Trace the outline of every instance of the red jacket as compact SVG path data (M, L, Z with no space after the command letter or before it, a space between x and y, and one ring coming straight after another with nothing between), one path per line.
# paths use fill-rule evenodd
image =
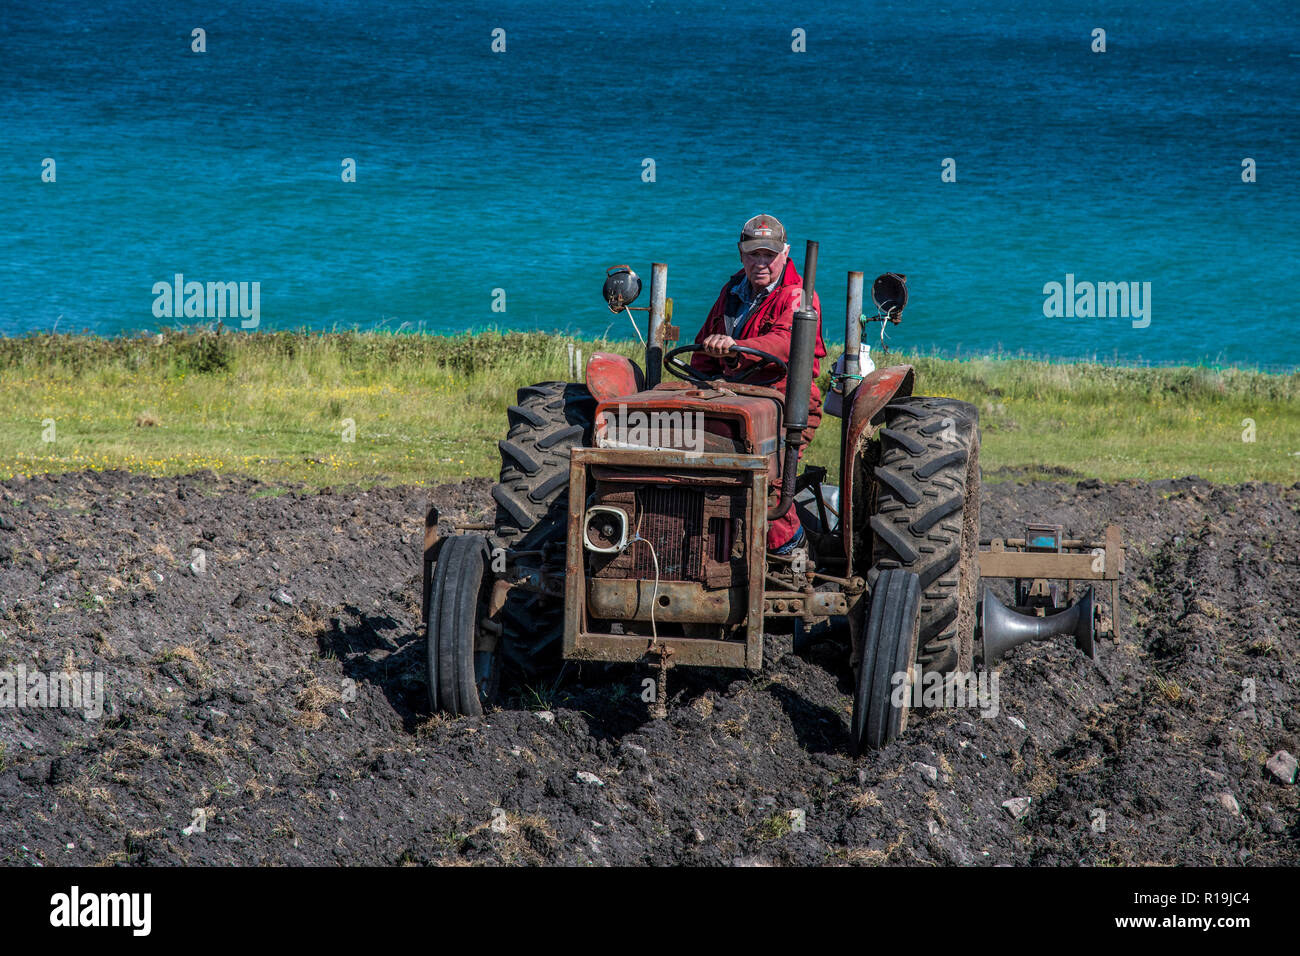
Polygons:
M802 302L802 280L792 260L787 259L781 281L748 318L743 331L745 338L734 337L738 345L761 350L789 362L793 314ZM818 317L818 323L810 400L809 427L804 434L809 440L821 417L821 396L815 380L820 371L820 360L827 352L822 336L819 296L814 292L813 308ZM744 276L743 268L732 276L724 285L702 328L694 340L701 345L707 336L726 333L724 315L730 291ZM745 369L763 361L753 356L743 355L733 364L697 351L691 358L691 366L708 375ZM771 375L766 370L755 374L750 384L764 385L785 393L787 377L770 365Z

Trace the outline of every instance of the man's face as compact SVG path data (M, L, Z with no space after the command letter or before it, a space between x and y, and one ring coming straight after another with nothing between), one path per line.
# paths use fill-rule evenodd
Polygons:
M750 283L756 289L768 286L782 275L790 246L786 244L780 253L761 248L748 253L744 252L740 253L743 268Z

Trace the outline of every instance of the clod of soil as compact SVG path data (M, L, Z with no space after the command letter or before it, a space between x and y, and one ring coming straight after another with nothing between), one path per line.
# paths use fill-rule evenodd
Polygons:
M851 684L844 650L828 640L795 657L788 637L771 636L762 673L674 670L668 719L650 721L639 668L571 665L479 719L428 717L418 628L422 518L431 497L447 520L479 520L493 513L486 479L455 486L276 494L264 484L203 473L161 480L108 471L12 480L0 486L0 671L103 673L105 712L33 706L0 708L0 862L55 864L559 863L564 864L1295 864L1300 861L1300 791L1264 768L1275 752L1300 753L1300 609L1300 485L1213 486L1194 478L1150 483L1007 484L984 486L983 535L1018 535L1027 521L1053 519L1072 537L1100 536L1110 520L1122 525L1128 550L1118 641L1103 641L1095 664L1066 642L1021 646L1000 667L998 715L966 709L916 715L898 744L856 760L847 756Z

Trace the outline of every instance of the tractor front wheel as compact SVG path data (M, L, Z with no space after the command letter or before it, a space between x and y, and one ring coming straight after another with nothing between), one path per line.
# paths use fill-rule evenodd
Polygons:
M921 586L917 574L900 569L881 571L872 588L852 713L851 736L855 754L885 746L897 738L906 728L914 673L911 666L915 656L919 637Z
M432 577L428 603L426 664L429 700L433 711L456 715L477 716L495 700L500 680L500 656L495 647L500 628L486 617L491 575L487 573L490 549L482 536L460 535L448 538L442 545Z

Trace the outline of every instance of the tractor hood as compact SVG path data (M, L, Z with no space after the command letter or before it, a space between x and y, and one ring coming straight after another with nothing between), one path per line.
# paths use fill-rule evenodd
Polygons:
M781 409L771 397L739 394L729 389L661 387L603 401L597 405L594 434L596 447L604 448L671 449L699 454L722 453L754 454L774 457L779 447Z

